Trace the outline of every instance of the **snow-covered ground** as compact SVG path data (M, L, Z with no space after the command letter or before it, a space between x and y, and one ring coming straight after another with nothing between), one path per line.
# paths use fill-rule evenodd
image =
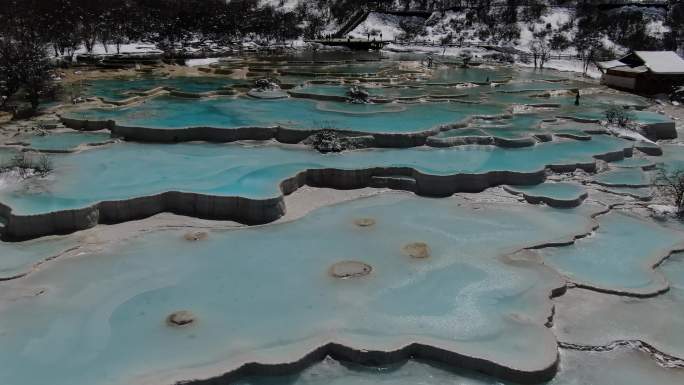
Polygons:
M452 47L447 48L416 44L411 45L391 44L386 48L391 51L429 53L434 55L459 56L466 50L476 57L481 57L489 51L474 47L481 44L493 44L529 53L536 33L546 31L548 39L553 35L562 35L570 42L574 41L577 30L572 24L575 17L573 9L552 7L535 22L518 22L519 38L508 42L499 42L495 32L493 37L480 32L489 28L485 25L469 20L464 12L435 12L428 20L418 17L405 17L371 12L368 18L354 29L350 34L353 38L365 38L370 34L377 39L394 40L401 38L405 32L403 26L407 24L424 25L424 30L415 37L414 41L423 41L438 45L447 39L453 43L461 43L464 48ZM260 0L260 4L267 4L286 11L294 10L302 4L310 11L316 12L317 6L303 0ZM546 68L583 73L583 64L578 60L562 60L554 59L545 64ZM145 43L122 44L119 51L124 54L162 53L155 46ZM658 10L654 10L651 20L647 26L649 33L656 37L662 37L668 30L659 16ZM109 44L106 50L102 44L97 44L94 49L94 54L113 54L117 52L115 45ZM619 53L626 52L625 48L614 43L607 37L603 37L603 46ZM593 78L600 78L601 73L593 64L589 69L587 75ZM574 47L563 51L552 51L552 55L577 55ZM288 43L288 47L299 48L307 46L302 38ZM325 29L325 34L334 33L337 27L336 23L331 21ZM257 48L258 44L246 40L243 48ZM203 65L211 63L193 59L190 65ZM616 18L620 12L629 11L629 7L616 11ZM85 48L80 48L75 54L86 53ZM531 64L518 63L522 66L531 66ZM189 52L196 50L188 47Z
M439 56L444 56L459 57L466 53L471 55L476 58L480 58L489 51L485 49L476 47L449 47L433 46L414 44L409 45L399 44L391 44L386 45L385 49L392 52L405 52L429 54Z
M120 54L135 54L162 53L162 51L158 49L152 44L137 42L120 45ZM115 44L106 44L106 50L104 44L97 43L93 48L92 54L100 55L111 54L117 54L117 48ZM88 53L85 47L82 46L73 53L76 55L80 55Z
M394 40L400 38L404 31L399 24L403 20L409 20L410 18L373 12L371 12L367 19L348 34L354 38L366 38L369 33L379 38L381 36L382 40ZM413 19L417 21L423 22L425 19L414 17Z
M520 29L520 37L517 44L521 50L528 50L534 38L534 33L549 29L552 31L561 31L565 25L572 21L574 16L570 10L565 8L552 8L548 13L544 15L536 22L528 24L529 23L518 22L518 26ZM572 30L561 32L570 42L575 38L575 31L571 29ZM562 53L568 53L575 54L574 50L569 52L566 51Z
M435 45L447 39L453 42L461 42L462 46L497 43L490 39L482 40L482 35L478 32L488 27L466 19L466 13L448 11L443 13L434 13L426 23L424 31L414 38L418 41L425 41ZM547 32L548 39L555 34L562 35L570 42L574 41L577 30L576 26L572 25L575 17L573 10L565 8L551 8L538 20L532 23L524 22L517 22L520 33L519 38L501 45L525 52L529 52L536 34L540 32ZM405 17L376 13L371 13L367 19L351 32L352 37L366 37L368 33L378 36L382 34L383 40L394 40L403 35L402 22L410 23L409 17ZM465 50L472 52L475 57L482 56L483 52L475 48L447 48L417 45L390 44L386 49L397 52L412 52L438 54L450 56L459 56ZM564 71L583 73L583 63L579 60L565 60L553 59L544 65L548 68ZM650 33L656 37L661 36L669 30L659 18L658 10L653 12L652 18L647 27ZM628 51L605 36L602 40L604 46L617 53L623 53ZM597 67L591 64L587 72L588 77L601 78L601 73ZM571 47L562 51L552 51L552 55L577 55L576 50ZM519 63L523 66L532 66L532 64Z
M544 64L544 68L554 69L559 71L568 72L572 72L583 73L584 68L582 60L564 60L553 59ZM586 73L588 77L596 79L601 79L602 74L596 65L590 64ZM519 62L518 65L522 67L533 67L533 63L527 63Z
M189 59L185 61L186 66L190 67L203 66L208 65L219 62L220 58L204 58L202 59Z
M291 11L295 9L299 3L304 2L301 0L261 0L259 5L270 5L276 8L286 11Z

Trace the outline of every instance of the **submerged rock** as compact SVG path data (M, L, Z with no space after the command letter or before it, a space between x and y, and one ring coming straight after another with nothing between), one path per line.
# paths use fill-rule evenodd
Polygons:
M372 270L372 266L362 262L356 261L343 261L334 264L331 266L329 272L331 276L342 279L357 278L369 275Z
M280 86L276 80L268 78L263 78L255 81L255 87L256 90L265 91L272 91L281 90Z
M349 98L351 103L358 104L366 104L370 102L370 94L365 90L357 86L353 86L348 90L347 95Z
M184 239L188 241L198 241L207 239L208 235L208 233L204 232L190 232L192 233L187 233L184 235Z
M670 95L670 99L672 102L683 103L684 103L684 86L675 89Z
M189 311L185 310L181 310L171 314L166 318L166 322L168 326L173 327L183 327L188 326L195 323L196 319L193 313Z
M324 153L333 152L340 152L345 149L346 145L344 138L337 135L337 133L331 130L324 130L312 135L304 141L304 142L320 152Z
M373 142L373 137L369 136L348 137L340 135L339 133L333 130L322 130L310 136L302 142L322 153L339 152L346 150L370 147Z
M371 218L360 218L354 221L355 225L356 225L360 227L367 227L374 226L376 223L375 219Z
M431 252L430 248L426 243L422 242L415 242L403 246L402 250L408 255L412 258L417 259L425 259L431 257Z
M255 98L264 99L278 99L287 98L288 94L282 90L279 84L276 80L268 78L263 78L255 81L255 88L254 88L247 92L247 95Z

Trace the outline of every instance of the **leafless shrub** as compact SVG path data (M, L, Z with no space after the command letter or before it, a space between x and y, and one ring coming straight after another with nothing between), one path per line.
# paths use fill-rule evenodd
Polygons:
M680 218L684 218L684 170L668 170L664 168L660 168L653 183L655 188L677 208L677 216Z
M26 152L20 152L13 156L8 162L4 162L0 167L0 171L5 172L15 170L18 172L21 178L27 178L35 174L42 177L46 176L54 170L54 167L51 159L47 155L42 154L36 158L28 153Z
M629 123L633 120L632 114L623 108L619 106L614 106L605 111L605 117L609 123L617 125L621 127L627 127Z

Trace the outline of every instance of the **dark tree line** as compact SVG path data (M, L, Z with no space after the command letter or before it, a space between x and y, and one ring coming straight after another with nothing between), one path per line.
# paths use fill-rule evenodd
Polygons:
M90 53L100 43L106 50L113 45L118 53L121 44L143 41L152 43L165 52L171 52L190 42L202 44L209 41L225 45L248 37L254 40L280 41L304 35L317 36L328 22L323 17L332 15L326 1L305 3L291 11L263 4L257 0L19 0L0 0L0 108L4 108L11 97L19 93L36 108L40 99L51 92L51 57L71 57L80 46ZM328 10L327 14L317 5L323 5L323 10Z
M51 64L57 63L49 57L72 57L75 51L81 47L91 53L97 45L118 52L122 44L133 42L150 42L165 52L171 53L189 43L202 45L210 42L225 45L246 39L272 42L303 37L310 38L317 37L332 20L343 21L367 2L359 0L322 0L302 1L296 8L291 10L262 3L257 0L6 0L0 0L0 108L4 108L11 97L20 94L35 108L40 98L51 92Z
M90 53L97 44L119 46L128 41L149 41L163 49L172 48L182 42L210 40L223 43L237 40L247 35L270 40L283 40L298 37L302 32L299 26L308 15L261 5L258 0L204 0L200 1L182 0L114 0L104 1L82 0L3 0L0 4L0 34L7 36L16 35L16 31L28 32L35 38L50 46L55 55L68 55L82 45Z
M31 0L1 0L0 5L0 36L14 35L17 30L28 32L50 47L53 54L57 56L69 55L82 45L89 53L98 44L119 46L129 41L147 41L155 44L161 49L170 49L188 41L211 41L224 44L238 41L247 37L257 40L280 41L301 37L312 38L321 34L325 27L333 21L341 23L357 10L368 6L368 2L360 0L320 0L302 1L292 10L266 4L257 0Z
M573 46L589 61L601 54L603 35L630 49L675 49L684 43L684 1L672 0L665 20L671 32L662 38L655 38L648 33L649 16L638 9L626 9L617 15L601 11L596 0L424 0L367 1L361 0L318 0L302 1L293 9L265 4L256 0L0 0L0 107L22 88L28 100L35 105L40 97L49 92L49 57L71 57L80 46L91 53L98 44L117 52L122 44L142 41L152 43L165 52L172 52L188 43L199 44L213 42L223 45L248 39L255 41L282 41L299 37L312 38L319 36L332 21L341 24L360 9L379 8L444 9L454 6L465 6L465 18L451 20L449 39L457 38L476 23L486 26L476 31L482 40L505 43L520 38L519 22L538 21L549 6L560 5L576 9L575 18L559 30L552 29L550 25L534 34L543 49L562 50ZM407 36L420 37L426 24L415 25L408 23ZM567 32L576 26L578 31L572 42L567 36Z

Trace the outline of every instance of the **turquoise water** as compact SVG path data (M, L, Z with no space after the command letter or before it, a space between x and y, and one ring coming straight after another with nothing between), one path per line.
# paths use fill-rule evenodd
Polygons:
M544 81L554 77L545 73L505 69L471 68L440 68L433 71L429 81L409 81L390 87L367 87L374 97L389 98L415 97L429 95L466 95L465 100L480 104L444 103L423 103L407 105L378 105L350 106L346 103L318 102L307 100L284 100L274 101L227 97L197 100L169 97L158 97L137 105L112 109L93 109L67 114L67 116L91 120L114 120L123 125L140 126L170 129L197 126L228 128L251 126L281 126L293 128L335 128L374 133L385 132L399 133L426 130L442 124L454 123L473 115L491 115L502 114L513 104L559 103L563 108L537 111L536 117L540 119L561 115L604 120L606 108L614 104L631 106L645 101L641 98L607 94L595 94L587 95L582 106L576 107L569 96L542 98L531 97L534 93L588 87L585 83L570 80L556 81ZM214 77L192 77L160 78L152 76L128 79L95 80L90 87L90 93L114 100L127 97L126 91L148 89L158 86L172 87L183 91L194 92L210 91L241 81ZM329 71L333 70L364 71L394 67L392 62L372 62L338 65L294 65L293 69L312 71ZM308 85L295 90L315 94L345 96L349 85ZM444 87L438 84L472 81L483 81L487 79L514 79L497 87L482 86L471 88ZM515 117L511 123L520 133L502 129L491 128L490 134L504 138L518 138L527 136L526 127L518 127L515 121L523 118ZM666 122L671 121L663 115L645 111L631 111L636 120L642 123ZM307 77L291 79L295 84L305 82Z
M676 145L669 145L665 144L661 146L663 152L663 156L656 158L654 158L659 164L669 170L684 170L684 146Z
M367 90L372 96L392 99L395 98L404 98L427 97L428 94L440 94L438 93L446 94L451 89L444 87L407 88L401 87L386 88L367 88Z
M634 107L644 107L650 105L650 102L645 98L635 95L620 93L622 94L593 94L582 96L581 103L588 103L589 105L598 104L616 105Z
M40 239L17 243L0 242L0 281L29 272L34 265L47 259L58 255L68 249L77 245L77 241L64 237L48 237Z
M511 189L531 196L540 197L547 197L555 199L568 201L577 199L586 192L585 188L578 184L574 183L552 183L548 182L533 186L507 186Z
M16 148L10 147L0 147L0 164L3 164L11 160L12 157L18 152Z
M513 75L514 71L510 69L478 68L469 68L465 69L456 67L438 67L432 71L429 82L438 83L479 82L486 82L487 78L491 81L502 79L506 79Z
M347 96L350 86L340 85L309 85L307 86L298 87L292 90L298 92L317 95L334 96L338 96L343 97Z
M669 123L673 122L671 118L659 113L647 111L632 111L631 113L635 116L635 120L640 123L650 124L651 123Z
M665 123L674 122L670 118L662 114L648 111L628 111L633 121L642 124ZM588 108L586 109L581 106L573 109L576 111L570 114L575 117L587 119L606 120L605 109Z
M146 91L158 87L170 87L180 91L198 93L217 90L223 87L231 85L241 81L221 77L175 77L165 78L153 76L146 76L144 77L123 78L115 79L103 79L89 80L84 92L89 96L96 96L110 100L121 100L134 96L125 93L135 91Z
M531 137L533 134L541 132L540 125L542 117L535 114L516 114L510 119L504 119L492 122L493 121L481 121L475 122L472 126L483 130L492 136L512 139L519 138Z
M106 142L106 141L111 139L111 135L109 133L99 132L68 132L64 133L49 134L42 136L31 136L28 142L31 148L39 150L72 150L84 144L94 144Z
M510 92L533 91L537 93L552 90L563 90L577 88L580 84L573 82L554 82L532 81L525 82L523 81L515 81L503 84L502 84L492 89L496 92L504 92L502 93Z
M333 65L310 65L306 64L300 65L296 65L290 64L282 68L282 71L320 73L330 73L351 75L368 74L375 74L381 71L391 69L396 67L396 62L384 61L377 62L357 63Z
M611 162L611 165L620 168L650 168L655 166L655 163L652 159L646 158L629 157L631 158L626 158L622 160L614 162Z
M393 350L409 342L421 342L526 370L553 365L557 343L545 324L551 309L548 298L551 288L561 284L551 271L535 263L507 263L498 256L526 246L582 232L590 223L585 212L578 210L555 210L536 206L464 205L455 200L418 198L403 194L391 194L320 209L297 222L238 230L210 232L204 241L188 242L180 230L149 233L95 254L66 259L7 287L39 286L49 288L40 296L3 302L3 315L0 319L0 383L7 384L102 385L139 383L156 377L163 383L220 373L248 361L275 362L290 361L331 340L361 349ZM349 260L361 261L373 267L369 276L345 280L333 278L327 273L332 264ZM170 312L189 309L198 319L193 326L174 330L163 322ZM402 249L411 242L423 242L430 246L430 258L412 259ZM375 225L361 228L353 223L360 218L374 218Z
M563 134L568 135L572 138L585 138L589 135L583 130L579 129L555 129L551 132L554 134L562 136Z
M577 240L573 246L544 249L539 251L547 263L574 281L595 287L632 292L644 292L661 289L665 284L661 276L652 270L654 264L668 255L671 249L681 247L684 240L680 233L672 231L654 224L631 216L618 213L611 213L598 217L600 228L589 237Z
M441 132L433 137L440 138L462 137L473 136L490 136L482 130L474 128L456 128L458 129L453 129Z
M299 374L287 376L253 377L236 382L235 385L372 385L377 384L410 385L509 385L509 383L472 372L452 370L437 364L411 360L401 364L377 367L366 367L328 359L311 367ZM680 385L684 371L680 369L668 369L658 366L647 354L627 348L609 352L579 352L561 349L561 367L559 373L548 385L640 385L652 383L662 385Z
M651 185L651 177L638 168L627 168L604 172L596 175L594 179L595 182L605 186L622 187L643 187Z
M125 143L78 153L51 155L55 171L45 180L30 179L0 191L0 201L12 207L15 213L31 214L84 207L100 201L118 200L170 191L184 191L223 196L241 196L253 198L265 198L281 195L278 186L281 181L305 169L331 168L346 169L362 169L381 166L412 167L425 174L444 175L497 171L536 172L548 165L592 162L594 155L620 150L628 144L623 140L606 136L598 136L587 142L569 141L544 143L531 147L516 149L505 149L488 146L463 146L454 148L425 150L421 148L362 150L323 155L309 150L272 146L255 147L230 144L185 143L176 145Z
M603 345L618 340L630 340L639 339L647 342L662 352L678 357L684 356L684 314L684 254L675 254L658 268L668 281L670 288L668 292L652 298L638 299L630 299L578 290L572 290L556 300L556 325L555 332L561 340L580 344ZM639 242L624 242L635 245Z
M582 135L586 135L586 131L592 131L605 130L600 124L592 123L580 123L572 121L562 120L552 122L544 122L543 125L546 129L554 133L565 132L569 132L576 133Z
M527 246L571 239L590 230L592 206L563 210L523 204L469 203L470 196L438 199L390 193L320 209L295 222L227 231L211 230L205 240L187 242L183 230L150 230L117 242L100 241L96 233L107 229L17 243L0 243L0 280L34 270L26 278L2 283L0 290L0 385L126 385L140 383L167 383L224 373L246 362L291 362L329 341L369 350L394 350L414 341L526 370L552 366L557 350L555 334L563 341L600 345L619 339L642 339L667 352L684 358L684 258L676 255L654 271L652 266L672 248L684 246L681 233L615 211L598 217L599 229L569 246L524 251L525 258L511 260L504 256ZM279 182L305 169L365 169L375 167L412 167L424 174L445 175L499 171L532 172L553 165L590 163L595 155L622 150L633 143L610 136L592 136L590 141L557 140L516 150L474 145L451 148L370 149L323 155L307 149L276 145L187 143L174 145L122 143L79 153L49 155L56 170L45 178L33 178L12 184L0 178L0 200L19 214L36 214L84 207L100 201L125 199L175 190L222 196L268 198L280 195ZM603 117L605 108L611 104L641 106L642 99L624 95L586 94L577 108L571 96L536 98L535 93L587 86L576 81L548 82L550 73L480 68L438 68L424 82L393 83L399 87L368 87L373 96L390 97L464 93L483 104L438 103L361 105L293 99L273 101L228 97L191 100L161 96L132 107L95 109L75 114L88 119L113 119L122 125L176 129L191 126L233 127L278 125L294 128L340 128L366 132L406 133L460 121L470 116L503 114L514 103L560 103L561 109L539 109L507 119L474 120L465 128L438 133L441 138L468 135L493 135L504 138L527 138L536 132L581 133L594 125L567 123L541 126L541 120L563 115ZM371 369L327 360L293 376L245 378L238 385L503 384L491 377L415 361ZM561 350L560 374L547 385L681 385L682 371L661 369L641 353L630 350L596 353ZM164 86L191 92L212 91L237 81L220 78L143 78L94 81L89 92L109 99L124 99L128 91ZM615 170L595 175L595 181L607 184L648 184L649 178L640 168L659 160L671 167L684 168L682 148L664 144L664 158L628 159L610 164ZM104 133L68 133L29 138L33 149L64 150L110 138ZM640 295L671 289L655 298L635 299L573 289L555 301L554 329L545 326L553 312L548 295L565 281L550 269L579 284ZM285 71L341 72L350 75L396 67L391 62L332 65L271 64ZM575 199L587 191L575 183L543 183L536 186L513 186L517 192L563 200ZM345 279L331 278L330 269L335 263L353 260L373 267L368 276ZM176 310L191 310L198 318L191 327L172 329L165 324L165 317ZM456 88L433 84L505 79L510 76L514 80L499 87ZM312 85L303 90L329 95L344 95L349 86ZM429 258L410 257L404 247L417 241L429 245ZM33 270L34 265L81 243L89 245ZM640 122L667 121L661 114L633 112ZM647 195L650 189L611 187L616 192ZM362 228L354 223L361 218L372 218L376 224ZM0 156L11 156L15 150L0 149ZM299 83L308 77L283 76ZM255 68L270 64L243 62Z
M394 365L378 367L367 367L346 363L342 363L329 358L315 365L298 374L286 376L275 376L251 377L238 381L233 385L369 385L380 384L403 385L442 385L446 384L461 385L501 385L504 384L491 378L471 372L450 370L442 366L413 360Z
M281 61L286 62L317 61L346 61L351 59L356 60L380 60L385 59L389 56L395 60L399 60L396 54L377 51L355 51L352 56L347 50L329 50L307 49L300 49L296 50L289 50L282 52L271 52L265 53L257 52L256 57L260 60L271 62L277 62Z
M507 119L485 120L477 119L473 121L465 128L459 128L440 132L434 137L443 138L469 136L491 136L512 139L528 138L537 133L544 131L540 128L541 116L534 114L516 114Z
M614 106L618 106L634 108L645 108L651 104L648 100L640 96L623 93L617 94L616 93L600 92L601 93L582 94L580 100L580 107L595 107L598 105L607 107ZM568 95L554 96L552 95L547 98L540 98L539 101L546 101L552 103L558 103L566 106L570 106L574 105L576 99L575 95Z
M418 88L408 87L400 87L368 87L364 88L372 97L391 98L389 99L399 98L426 97L429 95L445 95L462 94L462 89L451 87L422 87ZM351 85L309 85L293 90L316 95L346 96Z
M319 128L324 124L331 127L367 132L409 132L425 130L444 124L454 123L476 114L501 114L504 110L504 106L496 105L469 105L450 103L426 103L407 105L357 105L345 103L319 103L307 100L291 99L274 101L239 98L216 98L200 100L191 100L169 97L158 97L136 106L113 109L95 109L67 114L71 117L92 120L115 120L121 125L152 127L170 129L197 126L205 126L227 128L250 126L269 127L277 125L293 128Z
M653 190L648 187L641 187L643 188L635 187L601 187L601 189L606 191L611 192L618 194L627 195L634 197L638 199L647 201L653 199Z

